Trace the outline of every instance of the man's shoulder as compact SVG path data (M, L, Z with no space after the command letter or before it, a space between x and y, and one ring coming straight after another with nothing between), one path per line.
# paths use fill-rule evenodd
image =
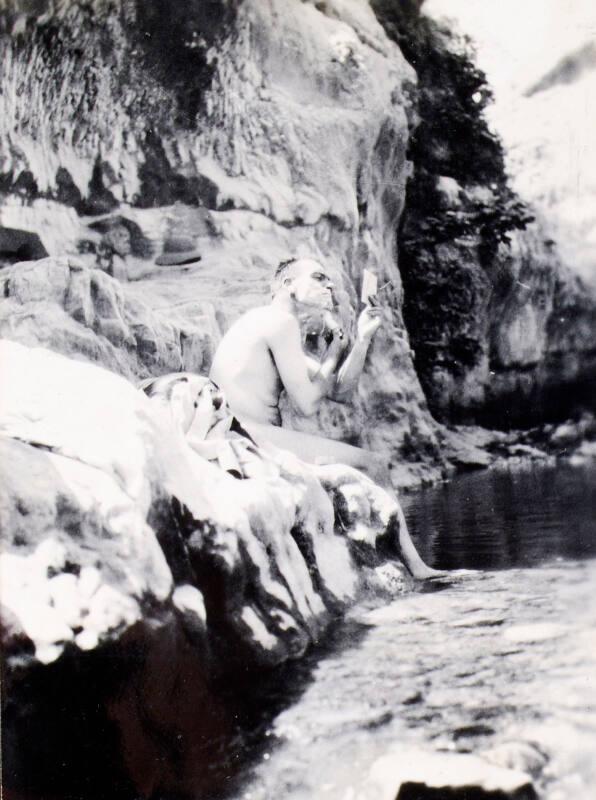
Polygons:
M272 304L254 308L247 312L245 316L246 320L256 324L270 332L282 331L286 332L295 328L299 327L295 316L285 309L276 306Z

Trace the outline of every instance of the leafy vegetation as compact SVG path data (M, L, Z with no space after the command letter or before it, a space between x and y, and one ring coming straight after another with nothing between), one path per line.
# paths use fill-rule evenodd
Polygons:
M500 245L509 244L511 231L524 229L533 218L528 209L509 187L502 143L489 126L484 111L494 97L483 72L475 65L472 42L421 13L419 0L373 0L372 6L385 29L418 74L417 108L418 124L411 134L408 156L414 165L414 174L407 187L406 205L401 222L399 246L400 269L404 285L404 317L416 355L416 366L432 410L441 418L440 388L436 383L436 367L461 377L478 363L484 351L482 324L491 287L489 279Z
M400 47L405 57L416 70L418 78L418 114L420 121L411 138L409 156L415 167L414 177L409 186L402 241L404 248L428 247L434 242L444 242L474 233L480 235L487 245L487 254L500 242L507 242L510 230L524 228L532 218L527 208L508 186L502 142L489 127L483 112L494 97L484 74L475 64L473 47L469 38L456 34L444 26L420 13L418 0L373 0L373 7L388 34ZM460 210L445 210L443 198L437 188L437 175L452 178L463 187L483 186L492 190L486 200L475 199Z

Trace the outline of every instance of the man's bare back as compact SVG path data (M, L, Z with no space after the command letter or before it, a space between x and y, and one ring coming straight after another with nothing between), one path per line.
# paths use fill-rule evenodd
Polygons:
M236 321L222 339L214 358L210 376L223 390L233 411L237 414L263 424L280 425L279 398L284 389L295 408L306 417L314 414L322 398L330 393L352 391L357 384L371 339L381 323L379 308L367 308L361 315L357 340L338 370L338 365L345 347L343 331L337 327L320 362L308 357L303 348L300 320L306 317L332 315L334 309L333 284L319 263L311 259L292 260L269 305L251 310Z
M210 374L213 381L224 390L230 407L241 417L247 417L257 422L280 426L281 421L278 405L283 386L268 343L280 323L280 312L272 306L264 306L249 311L233 324L222 339L214 358Z

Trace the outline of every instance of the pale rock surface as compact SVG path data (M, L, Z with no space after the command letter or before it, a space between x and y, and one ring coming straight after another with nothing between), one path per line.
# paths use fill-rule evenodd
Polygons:
M593 176L596 165L596 147L593 134L596 123L596 113L591 99L596 88L596 62L587 56L594 53L594 42L588 42L586 46L568 54L566 60L570 65L577 64L577 72L567 81L552 78L532 87L521 97L512 100L510 108L501 109L497 122L509 146L509 159L515 187L521 195L534 203L549 220L553 237L557 242L565 262L592 285L596 285L596 260L593 255L596 242L596 181ZM585 69L581 69L582 58L585 62ZM553 64L552 74L559 65Z
M3 341L0 362L5 381L0 397L0 429L6 478L3 484L2 527L8 537L1 554L3 579L2 601L35 647L38 661L55 661L68 641L85 651L131 627L145 616L160 618L165 611L177 609L194 629L213 632L256 663L273 664L301 654L310 642L317 640L331 616L353 602L363 586L357 562L374 566L382 562L375 548L383 541L386 552L394 550L397 520L395 500L355 470L340 466L308 467L288 454L264 477L238 481L194 453L163 411L121 377L93 365L70 360L46 350Z
M171 415L119 374L46 350L1 340L0 367L4 379L0 396L0 462L3 471L0 516L3 539L0 557L4 697L3 732L7 762L11 763L10 785L59 796L104 796L111 791L192 796L218 783L212 767L225 742L237 736L235 716L244 690L271 668L299 657L323 636L330 623L368 590L396 596L409 584L403 568L394 559L399 524L395 500L357 471L343 466L309 467L290 455L277 457L261 477L238 481L197 454L172 422ZM173 769L170 743L181 742Z
M478 756L459 753L431 752L405 747L395 747L393 752L383 756L372 765L366 784L356 796L358 800L435 800L448 796L456 800L472 796L481 800L534 800L538 797L530 776L524 772L493 765Z
M530 774L534 778L539 777L548 763L548 757L542 749L532 742L512 740L502 742L482 752L482 757L498 766Z
M40 345L70 356L95 362L129 378L150 376L171 371L189 370L199 372L207 369L220 334L213 307L208 304L197 304L192 322L177 320L174 314L166 316L133 297L121 283L99 270L90 268L74 258L50 258L39 261L20 263L4 269L0 274L4 300L0 308L0 336L30 345Z

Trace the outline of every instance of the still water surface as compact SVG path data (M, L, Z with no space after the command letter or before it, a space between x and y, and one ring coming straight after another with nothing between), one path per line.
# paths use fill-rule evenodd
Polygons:
M515 469L477 472L462 476L451 482L404 497L403 503L409 525L421 553L433 564L448 569L504 569L513 567L538 566L555 558L572 559L596 558L596 467L594 463L575 467L561 462L551 466L524 465Z
M596 794L596 465L577 467L557 465L472 474L407 497L403 503L415 541L427 561L441 568L479 571L458 573L442 588L411 591L382 607L364 604L353 611L322 658L302 667L309 674L292 705L279 712L260 733L255 758L231 796L237 800L311 800L315 798L375 800L361 792L372 763L395 744L477 753L506 741L534 742L549 758L536 784L545 800L589 800Z

